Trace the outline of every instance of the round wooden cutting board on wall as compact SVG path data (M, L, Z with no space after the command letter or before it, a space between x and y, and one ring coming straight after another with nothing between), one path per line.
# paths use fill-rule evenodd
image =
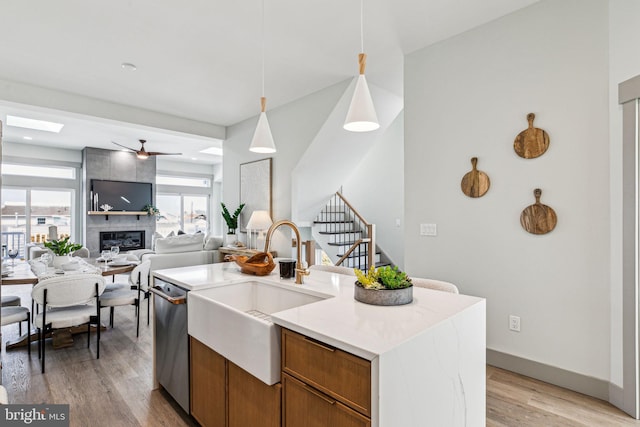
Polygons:
M488 190L490 186L490 180L487 174L477 169L477 157L471 158L472 170L464 175L461 182L461 189L463 193L469 197L475 198L482 197Z
M550 233L555 227L557 223L557 216L554 210L550 207L539 202L542 193L541 189L534 189L534 195L536 200L535 204L530 205L523 210L520 217L521 226L529 233L538 235Z
M529 127L518 134L514 141L514 149L518 156L526 159L530 159L538 157L545 153L549 146L550 142L549 134L542 129L533 127L533 122L535 118L535 114L530 112L527 116Z

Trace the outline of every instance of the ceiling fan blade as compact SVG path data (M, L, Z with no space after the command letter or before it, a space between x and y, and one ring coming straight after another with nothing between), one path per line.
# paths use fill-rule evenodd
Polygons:
M131 148L118 143L112 140L111 142L116 145L131 151L136 152L138 151L136 150Z
M174 153L156 152L147 152L147 154L151 156L158 155L182 155L182 153Z

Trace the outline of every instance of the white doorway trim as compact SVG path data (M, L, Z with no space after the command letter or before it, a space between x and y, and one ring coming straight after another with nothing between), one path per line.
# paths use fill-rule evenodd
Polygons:
M638 308L639 304L638 295L639 241L640 220L639 209L640 198L638 193L640 186L639 156L640 116L640 75L619 84L619 102L623 107L623 121L622 180L623 184L622 195L622 246L622 269L623 349L623 396L621 409L637 419L640 418L639 391L639 338Z

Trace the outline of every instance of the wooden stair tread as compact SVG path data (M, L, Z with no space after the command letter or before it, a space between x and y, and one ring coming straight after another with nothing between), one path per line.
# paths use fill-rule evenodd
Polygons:
M314 224L339 224L350 223L354 223L354 221L352 220L344 220L340 221L314 221Z
M329 242L328 245L335 246L351 246L357 242L355 241L345 241L343 242Z
M364 251L360 251L362 252L359 254L355 254L352 252L353 253L346 258L356 258L365 256ZM375 255L381 255L381 252L380 252L376 250ZM345 254L337 254L337 256L341 258Z
M363 233L360 231L338 231L332 232L320 231L319 234L342 234L359 233Z

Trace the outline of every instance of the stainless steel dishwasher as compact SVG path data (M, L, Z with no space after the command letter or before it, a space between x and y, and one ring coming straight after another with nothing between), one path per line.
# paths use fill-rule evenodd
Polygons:
M189 379L189 346L187 328L187 290L154 277L154 285L150 290L154 295L155 333L156 379L164 388L189 415L190 412Z

